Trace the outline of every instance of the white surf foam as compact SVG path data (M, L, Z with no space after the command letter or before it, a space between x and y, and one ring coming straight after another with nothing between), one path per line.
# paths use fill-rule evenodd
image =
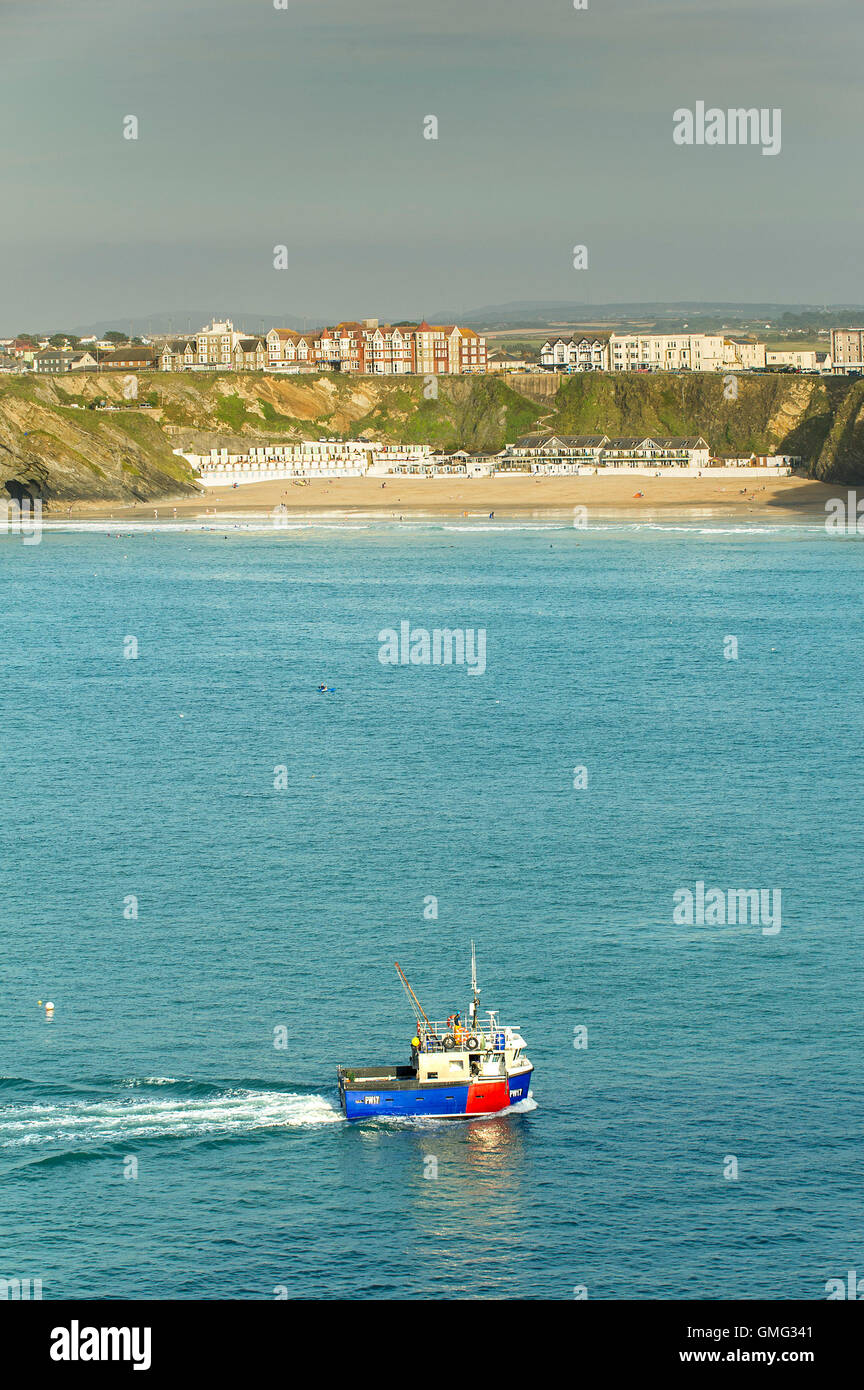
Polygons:
M0 1109L0 1148L70 1142L77 1144L119 1141L156 1137L183 1137L240 1133L276 1127L296 1128L330 1124L343 1120L339 1108L324 1096L265 1091L232 1091L211 1098L66 1101L43 1104L8 1105Z
M220 519L210 518L180 518L173 520L147 522L137 521L42 521L42 529L47 532L86 534L102 534L120 540L153 534L193 534L208 533L226 535L237 532L252 534L263 534L287 531L331 530L338 531L363 531L369 529L368 525L320 521L286 521L280 518L266 517L259 518L247 517L241 521L225 516Z
M510 1113L526 1114L538 1109L538 1105L530 1091L528 1095L524 1100L514 1103L510 1108Z

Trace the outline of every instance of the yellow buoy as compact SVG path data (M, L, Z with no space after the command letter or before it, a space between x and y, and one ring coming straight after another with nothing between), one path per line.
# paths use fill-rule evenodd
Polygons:
M412 1047L419 1047L420 1043L419 1037L415 1036L412 1040Z

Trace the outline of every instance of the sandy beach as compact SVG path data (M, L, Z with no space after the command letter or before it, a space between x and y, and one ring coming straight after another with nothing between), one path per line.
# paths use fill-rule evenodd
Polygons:
M216 515L243 512L267 512L279 507L298 512L317 511L379 513L384 517L423 513L430 514L513 517L570 515L575 506L585 506L589 513L685 513L746 516L768 511L778 517L788 512L825 516L825 499L843 494L844 489L796 477L762 479L697 477L661 478L635 475L586 477L410 478L375 479L371 478L317 479L302 485L289 480L208 489L199 496L134 503L56 503L48 509L52 516L131 518Z

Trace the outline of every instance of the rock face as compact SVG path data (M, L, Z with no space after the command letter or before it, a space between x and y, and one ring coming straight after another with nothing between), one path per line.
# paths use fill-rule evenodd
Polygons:
M194 474L186 461L172 453L172 445L155 417L156 412L123 399L121 380L95 377L82 384L87 394L74 399L65 378L32 379L10 378L0 383L0 496L40 496L47 501L142 500L197 492ZM124 408L110 411L88 409L87 403L103 398L114 404L118 397Z
M772 374L685 373L681 374L584 374L564 380L553 403L555 428L568 433L703 435L717 454L736 455L785 453L800 456L804 472L823 481L864 482L864 432L860 418L864 404L864 382L858 379Z
M574 434L647 435L703 435L718 454L789 453L802 456L804 470L819 480L852 484L864 482L864 381L791 375L740 375L730 396L727 377L717 374L578 374L536 389L536 377L444 377L432 382L419 378L285 377L256 374L71 374L59 377L0 377L0 496L39 495L48 502L158 500L196 492L194 471L173 449L200 452L228 443L237 453L249 445L332 436L429 443L440 449L496 450L532 429Z
M849 389L837 403L824 444L813 466L812 475L822 481L852 484L864 482L864 380L858 380L851 385Z

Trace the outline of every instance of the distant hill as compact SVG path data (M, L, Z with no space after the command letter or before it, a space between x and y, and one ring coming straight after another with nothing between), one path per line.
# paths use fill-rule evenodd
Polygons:
M864 323L864 306L693 301L667 302L629 302L594 304L566 301L532 301L528 300L471 307L452 307L425 313L429 322L459 322L480 329L527 328L590 323L614 324L635 323L666 324L678 328L686 321L694 332L708 325L763 323L781 324L785 320L799 320L815 326L856 325ZM138 336L173 334L177 336L198 330L215 315L230 318L238 329L255 335L274 326L314 329L338 321L334 315L277 309L235 311L223 305L214 308L180 309L81 324L7 325L7 335L21 331L52 333L63 330L81 336L117 331ZM402 305L396 312L372 306L359 315L352 315L348 305L337 317L377 317L383 322L417 321L424 313L422 305Z
M651 324L677 331L686 323L692 331L720 331L724 325L794 325L799 323L821 327L856 325L864 323L864 306L709 302L688 301L676 302L631 302L596 304L564 302L524 301L435 314L437 321L453 321L454 317L477 329L488 331L498 328L542 328L549 326L592 324Z

